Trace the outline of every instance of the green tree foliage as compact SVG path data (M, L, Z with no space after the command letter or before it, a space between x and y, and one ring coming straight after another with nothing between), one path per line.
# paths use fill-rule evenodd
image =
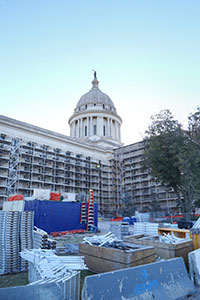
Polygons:
M164 110L152 117L151 118L151 124L145 134L144 142L145 146L144 157L144 167L148 169L153 177L158 179L164 187L172 187L177 197L178 203L181 207L184 213L191 212L195 202L198 203L199 196L200 174L200 111L199 108L195 114L189 116L188 130L183 130L181 125L173 116L169 110Z

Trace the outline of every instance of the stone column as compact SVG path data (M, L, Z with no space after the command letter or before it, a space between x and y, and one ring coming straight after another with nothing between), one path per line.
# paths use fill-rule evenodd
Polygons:
M89 136L89 117L87 117L87 122L86 120L87 128L87 136Z
M94 135L93 134L93 121L92 123L93 119L92 121L92 115L90 118L90 136Z
M118 140L118 123L115 119L115 139Z
M112 119L110 119L110 126L111 134L110 135L112 139L113 137L113 126Z
M78 120L75 126L76 126L76 136L74 137L78 138L79 136L79 123Z
M106 137L110 138L109 137L109 119L107 117L107 128Z
M74 120L71 126L71 134L69 134L73 137L75 137L75 122Z

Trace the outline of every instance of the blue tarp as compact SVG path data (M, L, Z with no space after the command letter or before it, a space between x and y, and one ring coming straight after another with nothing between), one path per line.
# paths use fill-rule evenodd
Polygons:
M86 229L86 223L80 223L81 207L81 203L71 202L44 201L36 200L31 201L25 201L25 209L23 210L30 211L35 211L34 221L34 225L39 228L45 230L47 233L54 232L73 230L80 229ZM94 214L95 226L98 227L98 204L94 202Z

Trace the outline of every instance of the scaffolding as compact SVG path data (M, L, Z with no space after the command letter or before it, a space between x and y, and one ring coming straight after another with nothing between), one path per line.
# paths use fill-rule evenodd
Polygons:
M22 140L18 138L12 138L11 149L10 154L9 167L9 171L8 184L7 191L8 195L15 194L17 193L17 188L16 184L18 179L18 166L20 162L20 149L22 142Z

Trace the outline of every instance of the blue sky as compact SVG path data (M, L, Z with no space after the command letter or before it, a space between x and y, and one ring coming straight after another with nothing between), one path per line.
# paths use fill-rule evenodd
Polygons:
M91 88L91 82L93 78L93 69L97 70L97 77L100 83L99 88L110 96L114 103L118 113L123 118L122 131L122 141L126 144L133 143L141 140L142 136L150 121L150 116L168 107L180 122L186 123L188 114L195 111L200 102L200 1L170 0L76 0L71 1L65 0L0 0L0 114L68 135L69 131L68 120L81 96Z

